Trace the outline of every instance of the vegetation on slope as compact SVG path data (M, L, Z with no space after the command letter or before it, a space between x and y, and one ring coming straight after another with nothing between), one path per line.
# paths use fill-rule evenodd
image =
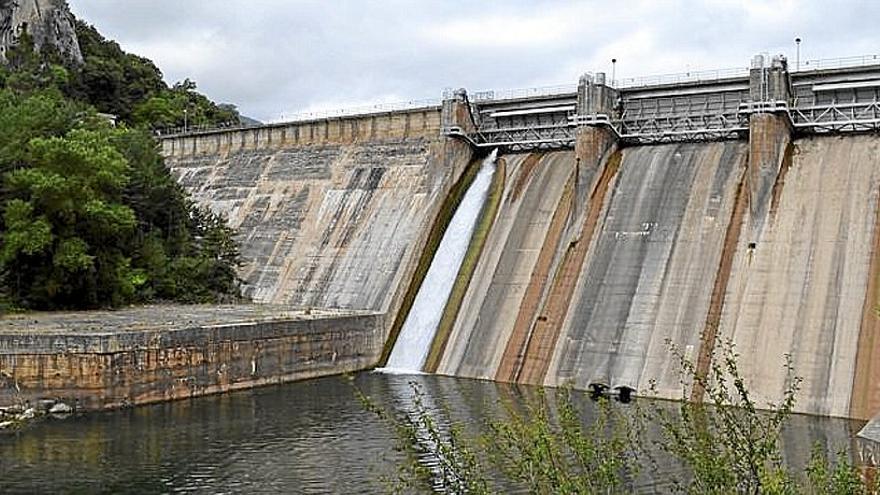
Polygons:
M116 44L103 39L93 28L78 23L85 63L81 66L67 66L50 47L38 53L26 33L8 54L9 66L0 69L0 310L11 307L46 309L107 307L160 300L207 302L238 297L238 286L235 271L239 256L232 234L222 219L193 205L165 167L149 128L176 122L185 107L205 122L223 120L237 113L221 109L196 92L188 81L168 89L151 61L123 53ZM121 118L117 126L96 112L112 112ZM156 110L162 100L170 102L166 110Z
M515 402L505 403L506 418L489 420L486 434L476 439L468 435L469 425L438 419L438 415L451 416L423 401L421 389L413 382L414 398L407 410L395 412L376 404L361 392L355 391L368 409L392 426L407 460L400 466L394 488L400 492L483 493L517 492L574 494L630 493L636 490L699 494L880 494L880 480L857 468L846 453L830 453L817 445L808 464L797 466L783 462L782 433L786 421L790 418L800 384L788 359L782 371L788 378L781 402L764 411L759 410L737 366L738 357L731 342L717 346L708 375L702 372L675 347L670 347L681 371L682 399L677 405L663 401L647 401L616 408L607 398L599 398L597 411L588 422L572 400L573 391L566 388L555 392L556 400L550 400L542 389L524 405ZM699 386L705 392L706 402L688 402L693 386Z

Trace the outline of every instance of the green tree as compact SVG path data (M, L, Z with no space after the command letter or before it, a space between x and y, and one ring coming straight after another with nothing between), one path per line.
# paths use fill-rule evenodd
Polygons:
M238 280L235 273L239 256L233 233L223 219L194 205L168 172L149 129L181 125L186 117L195 125L214 125L239 119L234 106L217 105L196 91L196 84L187 79L171 88L162 81L162 74L149 60L124 52L116 43L102 37L92 26L76 22L84 63L73 64L50 46L37 51L27 31L7 53L9 64L0 68L0 307L57 308L110 306L158 300L205 302L238 298ZM115 114L121 119L115 129L95 111Z
M135 289L129 259L126 255L126 240L136 228L136 217L130 207L121 204L122 193L128 181L128 162L111 143L106 133L75 129L63 137L35 138L29 142L27 152L29 166L6 173L4 184L9 196L4 213L6 229L0 263L15 267L16 277L10 289L13 296L30 306L53 307L94 306L106 301L112 304L120 304L132 298Z
M31 308L63 308L109 306L156 300L200 302L234 299L238 293L237 267L239 254L232 232L221 218L196 207L170 175L151 135L143 130L112 127L87 107L66 100L56 88L21 94L10 89L0 91L0 213L0 278L4 302Z

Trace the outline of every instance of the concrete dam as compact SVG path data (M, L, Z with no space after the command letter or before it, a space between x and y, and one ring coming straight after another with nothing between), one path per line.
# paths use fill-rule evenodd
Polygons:
M705 371L717 342L735 342L742 372L759 403L777 402L785 386L784 355L790 355L796 374L804 378L796 409L808 413L869 419L880 412L880 142L880 59L791 71L783 57L758 57L743 71L641 81L607 81L603 74L584 75L577 86L509 93L450 93L436 106L272 124L255 128L207 130L163 137L162 148L172 172L197 201L225 215L240 234L246 294L256 301L309 311L367 312L378 316L377 333L366 348L357 350L371 367L385 364L452 216L485 155L499 149L496 171L446 303L441 307L422 369L428 372L530 384L626 387L642 392L654 380L662 397L679 398L682 392L671 344Z

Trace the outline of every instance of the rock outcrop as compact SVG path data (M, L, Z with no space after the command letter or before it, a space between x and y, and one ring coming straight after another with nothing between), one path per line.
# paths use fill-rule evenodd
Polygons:
M74 27L74 19L65 0L0 0L0 63L6 62L6 53L17 41L22 32L26 30L32 37L36 47L52 46L75 62L82 62L82 56Z

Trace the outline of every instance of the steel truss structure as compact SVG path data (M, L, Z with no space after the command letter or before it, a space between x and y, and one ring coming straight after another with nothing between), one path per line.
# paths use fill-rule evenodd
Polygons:
M574 147L577 127L602 127L610 130L624 144L647 144L710 141L744 138L749 130L749 119L752 114L770 114L785 115L797 133L810 134L880 131L880 75L861 75L857 80L804 80L795 85L791 101L781 100L751 101L749 89L744 82L732 83L713 91L676 90L667 88L622 92L615 103L613 111L608 113L578 114L574 107L559 112L560 106L535 107L526 105L519 108L514 104L494 113L489 110L475 123L478 129L466 138L477 147L500 147L513 151L544 150ZM481 109L477 106L471 110L478 113Z
M797 106L790 113L791 120L796 129L814 133L867 132L880 130L880 102L874 101L851 103L840 103L834 102L823 105Z
M726 111L715 113L694 112L675 115L651 114L624 111L620 117L615 119L606 114L570 115L568 123L563 123L480 129L468 135L457 128L447 130L447 135L464 138L476 147L498 147L515 152L541 150L570 149L574 147L576 128L580 126L603 127L612 131L621 142L628 144L658 144L665 143L715 141L742 138L749 132L748 116L757 113L786 114L797 132L811 134L880 131L880 100L852 103L831 103L790 108L786 101L774 101L741 103L736 111Z
M575 134L573 125L569 123L557 123L559 124L540 125L478 130L471 138L482 147L503 147L511 151L546 150L573 148L575 139Z

